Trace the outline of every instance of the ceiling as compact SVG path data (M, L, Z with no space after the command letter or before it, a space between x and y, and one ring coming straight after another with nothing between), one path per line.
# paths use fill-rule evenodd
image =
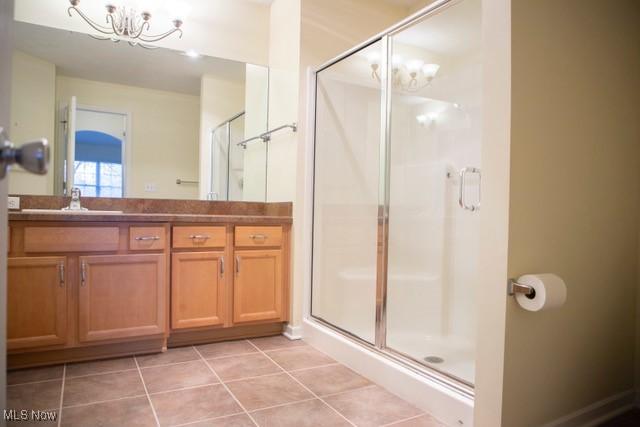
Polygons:
M429 17L425 20L406 29L395 35L394 39L403 44L417 47L440 55L463 55L472 50L478 50L481 46L481 0L469 0L457 3L454 7L446 8L441 12Z
M94 39L86 34L63 30L20 22L15 22L15 48L29 54L53 63L57 66L57 73L66 76L196 95L200 94L200 77L205 74L215 76L221 79L242 84L245 78L245 63L204 56L197 58L186 57L182 52L163 48L150 50L139 47L132 47L123 42L118 43Z

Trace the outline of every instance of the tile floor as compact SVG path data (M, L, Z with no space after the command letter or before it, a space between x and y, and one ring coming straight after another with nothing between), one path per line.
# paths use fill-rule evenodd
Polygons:
M282 336L270 337L177 348L158 354L12 371L8 373L8 407L16 409L38 409L55 411L61 415L56 421L32 423L39 426L174 426L187 425L196 427L293 426L360 426L437 427L444 426L430 416L340 364L302 341L291 341ZM20 421L21 426L30 425Z

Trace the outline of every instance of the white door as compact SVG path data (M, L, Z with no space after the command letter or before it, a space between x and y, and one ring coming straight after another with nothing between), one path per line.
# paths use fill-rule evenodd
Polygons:
M66 109L66 144L65 182L64 186L66 195L69 195L71 190L74 186L74 176L75 170L74 166L75 158L75 153L76 121L77 100L75 96L72 96Z
M6 178L0 181L0 227L2 231L0 235L0 407L6 408L6 306L7 243L7 204L8 185ZM11 55L11 41L13 17L13 0L0 1L0 126L8 128L10 119Z

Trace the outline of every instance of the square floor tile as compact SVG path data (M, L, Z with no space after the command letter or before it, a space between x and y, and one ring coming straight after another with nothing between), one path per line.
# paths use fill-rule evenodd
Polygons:
M248 415L244 414L238 414L240 415L235 415L218 418L213 419L199 422L193 424L189 424L188 427L255 427L255 425Z
M259 351L255 347L245 340L233 341L214 343L196 346L197 350L205 359L250 353L255 353Z
M335 363L335 361L328 356L309 346L305 346L303 347L299 347L274 351L270 351L268 354L272 359L284 369L288 371L313 367Z
M68 364L66 370L66 378L103 373L137 369L135 361L132 357L127 357L123 358L111 359L93 361Z
M426 414L421 416L402 421L395 423L389 425L389 427L393 426L394 427L447 427L428 414Z
M152 410L151 406L146 396L142 397L130 398L101 403L73 407L63 409L61 422L61 426L75 427L98 426L119 426L137 427L156 426L156 422Z
M415 416L420 415L421 411L403 400L380 387L373 387L358 389L327 397L323 399L352 422L359 426L378 426L395 422Z
M282 335L277 335L268 337L256 338L249 340L257 347L263 351L268 351L278 349L303 346L307 344L301 340L291 340L286 337Z
M33 409L37 410L58 409L60 404L60 400L62 385L62 380L52 380L43 382L7 386L7 409Z
M290 404L253 412L251 414L258 424L260 426L297 427L331 426L335 427L350 426L351 424L329 407L320 401L321 400L314 400Z
M226 381L258 376L281 372L283 371L267 357L260 353L255 354L227 357L208 360L207 362L216 372L222 381Z
M141 370L145 384L149 393L172 390L188 387L217 383L219 382L217 378L203 360L181 363L171 365L145 368L141 368Z
M40 367L14 370L7 371L7 384L10 385L32 382L44 381L58 379L62 379L64 367L63 365L58 365L54 366Z
M63 407L98 402L108 400L145 395L145 391L138 371L128 371L87 376L65 379Z
M199 355L192 346L187 347L181 347L168 349L166 352L148 355L138 356L136 357L140 367L145 367L163 365L182 362L192 361L201 359Z
M277 405L313 398L313 395L306 390L286 374L273 375L243 380L230 382L226 384L234 395L248 411L255 410Z
M322 396L343 392L372 385L370 381L354 372L350 369L342 365L337 364L335 365L306 369L292 372L291 374L317 395Z
M214 385L156 394L152 394L151 398L160 422L162 426L186 423L243 412L241 408L223 386L219 385Z

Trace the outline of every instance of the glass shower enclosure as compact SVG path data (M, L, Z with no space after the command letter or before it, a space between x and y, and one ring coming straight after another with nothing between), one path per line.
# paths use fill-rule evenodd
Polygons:
M315 72L314 182L311 317L381 353L423 373L455 385L464 392L472 394L475 362L475 282L478 254L478 224L480 212L482 92L481 0L444 1L412 20L337 58Z
M243 111L232 117L211 131L211 177L209 190L207 200L243 200L244 174L244 149L237 144L244 139L245 121L245 112Z

